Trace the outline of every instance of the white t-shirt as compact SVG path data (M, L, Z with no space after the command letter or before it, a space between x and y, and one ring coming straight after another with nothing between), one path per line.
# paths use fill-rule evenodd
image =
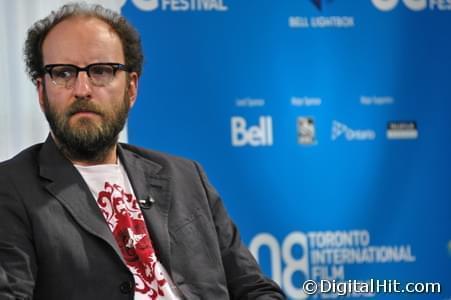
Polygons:
M127 174L124 167L120 164L106 164L90 166L74 165L81 174L91 191L121 251L122 255L134 277L135 283L135 300L156 299L168 300L180 299L177 290L167 272L156 256L141 209L137 201Z

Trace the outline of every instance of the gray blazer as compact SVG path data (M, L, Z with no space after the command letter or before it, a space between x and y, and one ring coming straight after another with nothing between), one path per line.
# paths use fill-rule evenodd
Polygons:
M72 299L97 300L134 299L134 280L123 259L114 238L89 189L76 169L58 150L50 136L45 143L35 145L0 165L0 300L6 299L67 300ZM283 293L275 283L264 277L252 256L240 239L237 229L230 219L216 191L209 183L200 166L195 162L139 148L126 144L119 144L118 151L138 199L147 199L151 195L155 200L150 208L142 210L158 257L183 295L187 299L284 299Z

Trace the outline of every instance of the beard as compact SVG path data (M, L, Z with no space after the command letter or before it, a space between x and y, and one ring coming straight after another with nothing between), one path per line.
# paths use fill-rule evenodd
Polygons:
M66 157L74 161L79 161L101 163L106 157L111 149L117 144L119 132L123 129L130 109L130 104L127 97L127 91L124 92L123 101L112 107L110 111L103 109L91 100L84 98L79 98L62 113L56 112L49 102L47 93L44 89L44 113L59 148ZM102 119L99 121L82 117L70 123L71 117L79 112L91 112L96 114Z

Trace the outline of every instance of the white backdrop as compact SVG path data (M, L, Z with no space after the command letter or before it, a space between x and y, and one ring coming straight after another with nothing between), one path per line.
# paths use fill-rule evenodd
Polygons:
M0 137L2 141L0 148L0 161L10 158L21 150L35 143L43 141L48 133L48 127L44 116L40 111L35 87L27 77L23 60L23 47L27 30L35 21L44 17L63 4L74 1L62 0L18 0L12 1L0 0L0 87ZM104 1L85 1L89 3L97 2L118 12L125 0L106 0ZM120 139L126 141L126 129Z

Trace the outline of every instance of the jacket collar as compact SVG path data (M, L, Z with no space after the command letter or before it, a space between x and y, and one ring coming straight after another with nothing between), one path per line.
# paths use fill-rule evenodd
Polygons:
M170 178L163 174L162 166L153 161L147 159L128 149L126 144L118 144L118 153L121 160L127 173L138 201L143 200L150 204L150 207L141 209L145 218L149 234L160 261L170 274L170 243L168 227L168 216L172 198L171 191L171 182Z
M116 253L119 258L125 263L120 250L100 210L97 205L89 188L79 173L70 161L62 155L50 134L39 153L40 176L48 180L45 184L45 188L63 205L81 227L89 233L105 241ZM147 225L150 237L157 252L157 255L169 273L170 271L169 257L170 251L170 245L168 227L168 213L170 206L170 182L169 178L159 174L162 170L162 166L139 155L127 149L125 145L118 144L118 154L125 168L137 199L153 199L154 201L148 209L142 209Z

